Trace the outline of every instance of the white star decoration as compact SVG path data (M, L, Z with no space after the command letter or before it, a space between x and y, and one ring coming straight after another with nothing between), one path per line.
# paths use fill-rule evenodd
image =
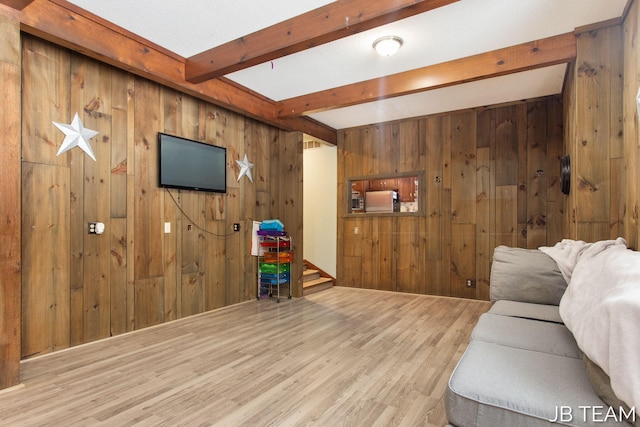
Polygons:
M77 146L80 148L95 161L97 161L95 155L88 141L100 132L85 128L84 128L77 111L70 125L61 123L53 122L53 124L65 134L65 138L60 147L57 153L57 156Z
M238 182L240 180L242 176L246 175L250 180L252 182L253 182L251 170L254 166L254 164L249 162L246 154L245 152L244 158L241 162L241 160L236 160L236 162L241 168L238 178Z

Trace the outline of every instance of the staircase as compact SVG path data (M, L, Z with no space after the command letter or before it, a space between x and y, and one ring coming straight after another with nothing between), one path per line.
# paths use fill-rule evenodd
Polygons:
M316 267L314 266L308 266L308 262L306 260L304 263L303 280L303 296L309 295L313 293L332 288L334 284L334 279L330 277L322 277L323 273L318 269L308 267Z

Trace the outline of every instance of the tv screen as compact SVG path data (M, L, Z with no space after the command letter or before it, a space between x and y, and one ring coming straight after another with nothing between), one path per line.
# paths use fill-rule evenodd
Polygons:
M165 187L179 188L226 193L226 148L170 135L158 132L159 146L159 186Z

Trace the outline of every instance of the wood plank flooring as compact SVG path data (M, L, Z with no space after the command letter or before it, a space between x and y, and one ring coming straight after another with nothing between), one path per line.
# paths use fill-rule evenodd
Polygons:
M255 300L21 362L22 385L0 392L0 425L174 426L179 425L269 426L294 425L441 426L446 423L442 398L450 374L468 343L470 332L478 317L490 307L488 302L338 287L294 300Z

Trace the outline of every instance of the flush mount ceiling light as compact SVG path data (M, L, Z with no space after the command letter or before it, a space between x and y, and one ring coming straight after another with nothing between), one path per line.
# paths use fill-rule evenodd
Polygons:
M376 39L373 43L373 48L382 56L390 56L394 54L399 50L403 43L402 37L394 36L386 36Z

